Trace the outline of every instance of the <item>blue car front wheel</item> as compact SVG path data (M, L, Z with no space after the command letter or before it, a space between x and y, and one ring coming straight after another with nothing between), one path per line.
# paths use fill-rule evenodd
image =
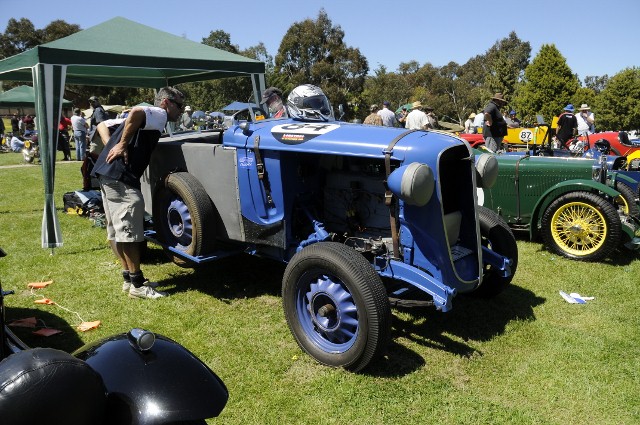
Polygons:
M359 371L384 352L390 338L391 316L390 306L384 285L370 263L360 254L351 248L338 243L322 242L307 247L295 255L288 264L283 279L283 301L285 315L290 329L302 349L321 363L354 371Z

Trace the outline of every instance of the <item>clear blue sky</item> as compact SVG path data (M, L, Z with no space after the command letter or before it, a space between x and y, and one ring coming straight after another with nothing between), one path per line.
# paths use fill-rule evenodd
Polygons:
M510 31L515 31L520 39L531 43L533 59L543 44L555 44L571 69L582 79L589 75L613 75L627 67L640 66L638 54L640 34L635 21L640 14L640 0L483 1L455 0L351 1L347 0L301 1L282 0L260 1L189 0L185 1L109 0L93 2L42 0L1 0L0 31L4 32L9 18L29 18L38 29L57 19L87 28L105 21L117 15L200 43L211 31L222 30L230 34L232 43L244 49L262 42L274 58L282 38L292 23L316 17L321 7L325 9L334 26L339 25L345 33L345 43L351 47L357 47L368 60L371 71L383 65L390 71L395 71L400 63L416 59L421 65L430 62L438 67L452 61L462 64L475 55L485 53L497 40L507 37ZM489 7L501 5L492 12ZM95 6L105 6L103 11Z

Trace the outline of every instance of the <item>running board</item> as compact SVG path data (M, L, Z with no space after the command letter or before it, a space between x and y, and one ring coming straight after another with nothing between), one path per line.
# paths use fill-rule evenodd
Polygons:
M216 251L208 255L192 256L173 247L167 246L165 245L156 238L156 232L153 230L145 230L144 235L146 240L162 247L168 250L177 256L181 258L197 264L206 263L234 255L243 253L245 251L241 249L236 249Z

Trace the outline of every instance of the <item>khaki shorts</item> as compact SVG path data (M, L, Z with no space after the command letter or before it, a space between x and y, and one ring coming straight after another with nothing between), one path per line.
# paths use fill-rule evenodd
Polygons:
M103 176L99 176L106 222L107 234L107 239L119 242L140 242L144 241L144 202L141 191L118 181Z

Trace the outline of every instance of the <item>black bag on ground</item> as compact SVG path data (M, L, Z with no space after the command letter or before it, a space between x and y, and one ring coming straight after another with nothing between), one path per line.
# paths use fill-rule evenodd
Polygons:
M99 191L74 191L72 192L68 192L63 195L63 199L64 211L67 213L87 216L92 212L97 212L104 213L104 211L101 194Z

